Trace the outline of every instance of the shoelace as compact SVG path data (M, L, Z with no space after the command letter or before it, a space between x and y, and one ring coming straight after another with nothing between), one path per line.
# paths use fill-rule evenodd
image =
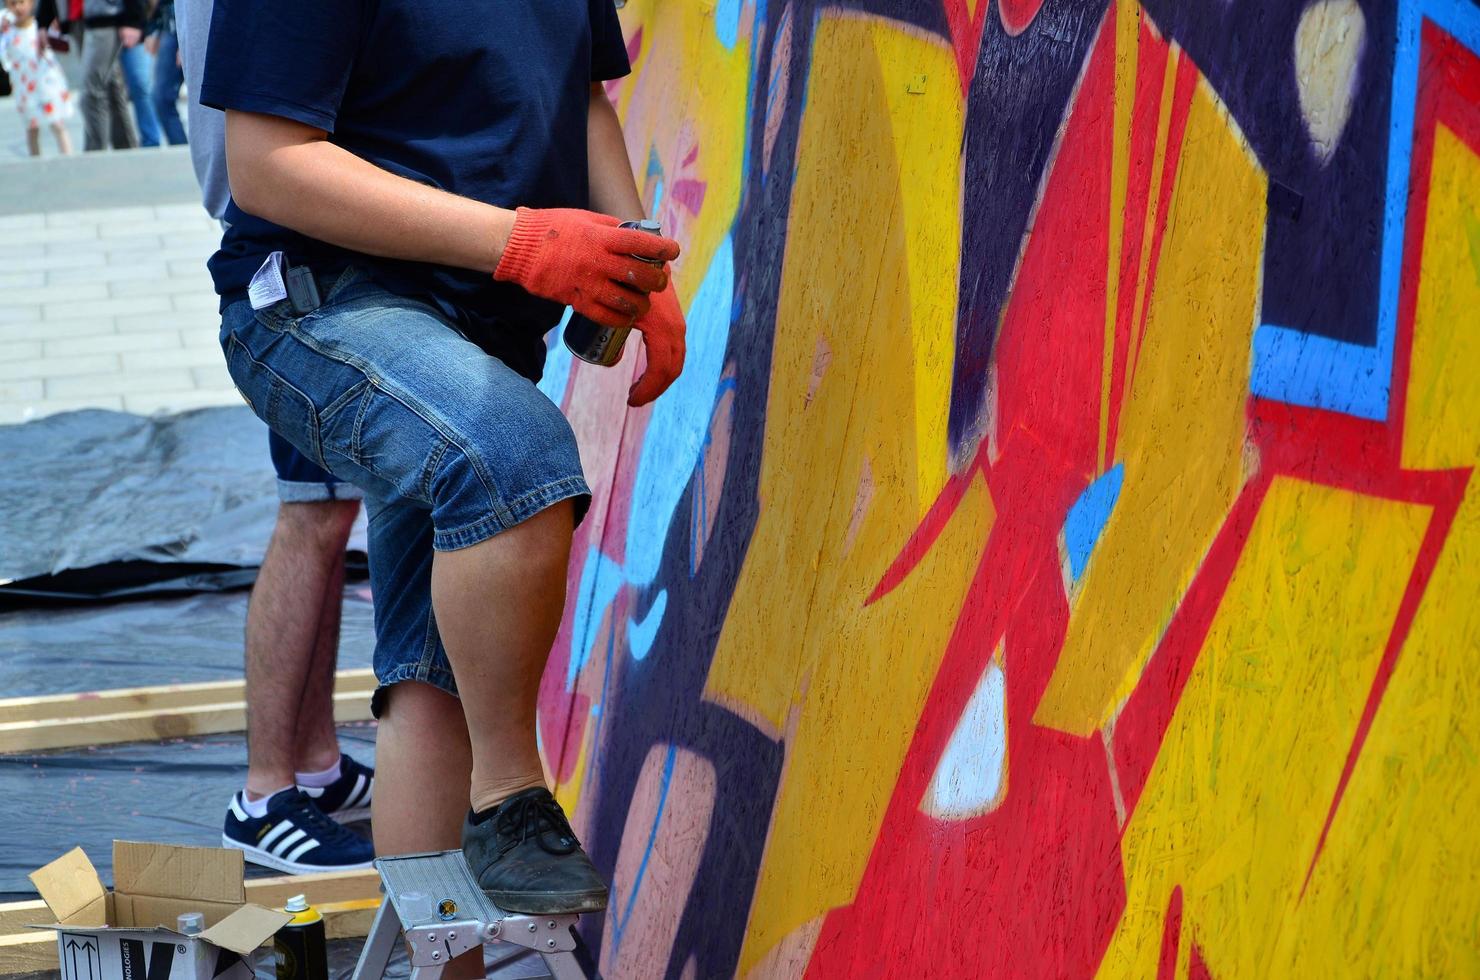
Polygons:
M541 849L554 856L563 856L574 852L581 845L562 810L551 796L525 796L498 814L496 828L500 836L508 836L500 850L501 854L532 837ZM556 842L552 843L546 838L556 836Z
M342 843L355 835L327 816L305 797L301 797L290 805L291 818L295 826L309 834L323 844Z

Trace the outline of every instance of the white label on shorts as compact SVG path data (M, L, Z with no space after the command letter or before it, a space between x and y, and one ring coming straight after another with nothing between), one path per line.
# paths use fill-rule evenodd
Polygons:
M283 279L283 253L275 250L267 258L250 281L248 289L250 304L254 310L260 310L287 298L287 293Z

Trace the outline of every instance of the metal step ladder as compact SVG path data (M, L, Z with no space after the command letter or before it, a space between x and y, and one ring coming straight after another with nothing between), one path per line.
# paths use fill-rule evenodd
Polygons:
M534 916L503 911L495 905L474 881L461 851L457 850L376 859L385 894L351 980L379 980L385 973L397 934L404 931L408 958L412 968L411 980L437 980L445 966L455 957L491 942L511 944L539 953L554 980L587 980L587 974L576 957L578 941L573 931L579 915Z

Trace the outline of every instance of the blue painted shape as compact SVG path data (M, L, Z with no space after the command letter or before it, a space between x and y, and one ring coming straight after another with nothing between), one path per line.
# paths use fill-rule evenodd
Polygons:
M654 599L647 615L640 622L634 619L628 622L628 645L633 658L640 661L646 658L652 647L663 618L667 603L667 590L660 590Z
M991 810L1001 791L1006 762L1005 679L1002 669L994 662L989 665L961 716L943 754L927 791L926 804L931 814L944 819L966 819Z
M1118 463L1090 484L1070 508L1063 527L1072 576L1076 583L1080 578L1112 512L1123 484L1124 463Z
M651 214L656 215L660 214L660 210L662 203L665 189L664 180L660 176L655 186L652 203L649 210Z
M596 638L593 634L622 586L621 567L593 546L587 553L576 598L576 607L572 622L570 658L567 668L566 690L573 690L577 678L589 659Z
M1261 325L1254 334L1251 391L1259 397L1381 421L1388 417L1396 336L1421 46L1421 23L1426 17L1473 51L1480 52L1480 9L1466 0L1400 0L1397 20L1376 338L1374 346L1346 343L1272 324Z
M733 245L728 235L720 244L688 312L686 368L669 390L655 402L643 440L632 496L625 549L625 568L628 581L643 587L655 580L672 518L707 441L712 410L720 383L731 322L734 282Z
M719 41L728 49L732 49L737 42L742 3L741 0L720 0L715 15L715 27Z
M677 745L670 744L666 755L661 779L658 803L640 864L631 884L631 889L620 915L613 916L613 954L619 950L623 934L628 923L648 868L665 809L676 761Z
M537 387L558 406L561 404L568 384L573 362L573 356L563 341L563 333L572 313L571 308L567 307L558 325L549 335L545 367L541 380Z

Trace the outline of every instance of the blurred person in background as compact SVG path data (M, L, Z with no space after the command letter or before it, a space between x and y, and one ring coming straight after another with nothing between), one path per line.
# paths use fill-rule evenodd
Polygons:
M136 148L138 139L130 114L127 93L120 58L121 53L140 44L146 19L146 0L43 0L36 14L41 25L65 27L81 57L82 73L81 107L84 121L84 151Z
M7 75L15 94L17 108L25 121L29 154L34 157L41 155L41 129L44 125L52 130L61 153L65 156L73 151L65 123L73 114L72 96L61 68L41 31L35 13L35 0L5 0L4 9L0 11L0 74Z
M149 22L144 47L155 60L151 90L154 114L162 135L171 145L186 144L187 136L178 111L179 92L184 79L181 59L179 53L174 0L160 0ZM150 145L145 137L144 145Z
M140 147L156 147L160 145L161 137L152 94L152 82L154 70L154 59L143 43L144 28L150 19L151 0L143 0L139 35L136 40L121 47L118 56L134 118Z

